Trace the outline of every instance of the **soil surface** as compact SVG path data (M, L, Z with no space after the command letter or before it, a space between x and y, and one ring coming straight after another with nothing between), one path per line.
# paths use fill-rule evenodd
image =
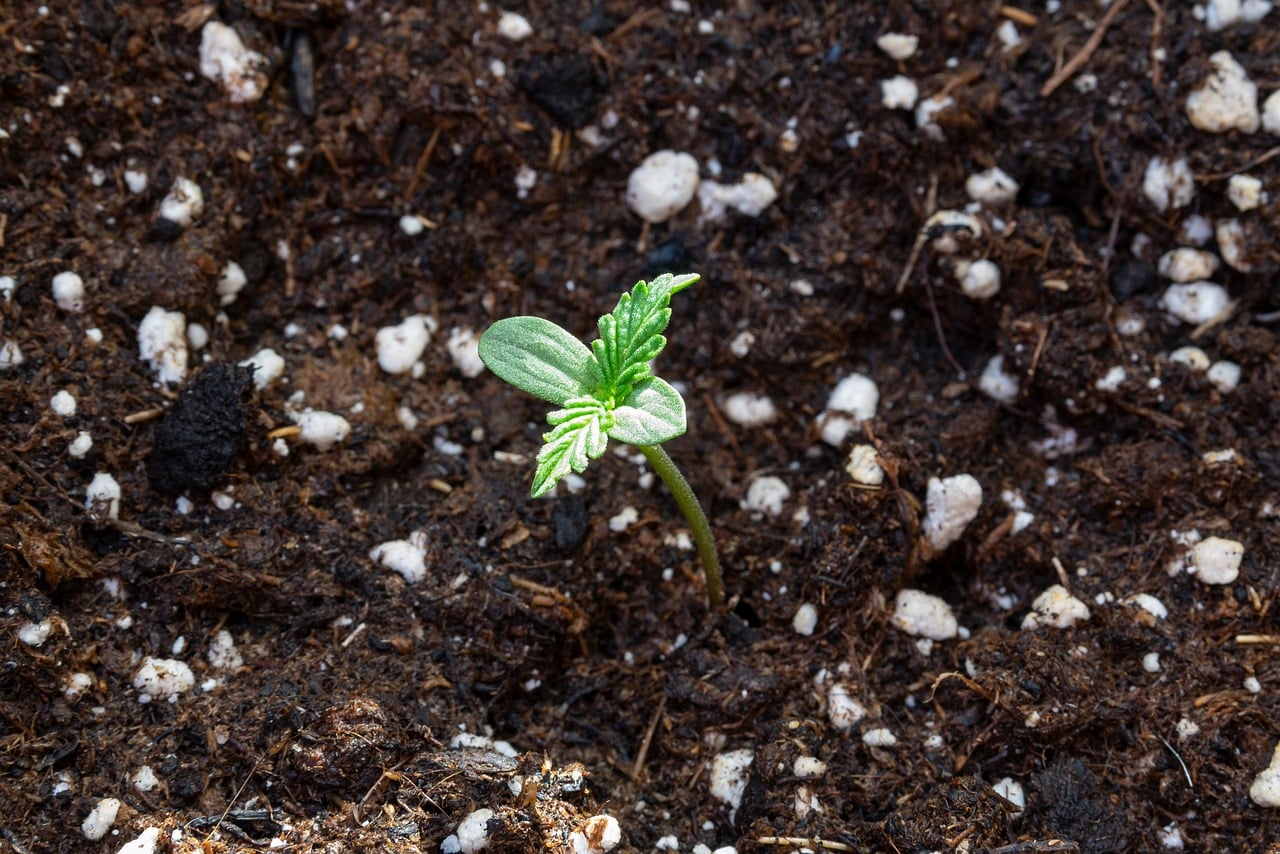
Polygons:
M1280 738L1278 311L1280 136L1194 127L1185 106L1228 50L1265 97L1280 86L1280 17L1210 31L1189 3L801 2L513 3L533 32L512 40L491 3L9 3L0 18L0 432L0 848L17 852L132 851L398 851L603 849L601 814L617 818L621 850L854 851L1276 851L1280 813L1249 795ZM539 313L586 337L626 287L664 271L702 273L703 281L677 296L659 373L681 385L690 431L666 446L707 506L724 561L731 608L712 614L681 515L633 449L611 447L572 494L527 498L547 406L467 367L468 335L507 315ZM625 203L628 174L661 148L693 154L705 180L764 175L779 195L759 216L687 207L666 223L645 224ZM1232 300L1203 319L1180 323L1165 307L1161 255L1195 243L1226 262L1207 274ZM955 543L939 548L926 521L930 480L969 474L982 487L981 507ZM879 386L877 413L831 445L820 417L837 382L856 371ZM208 22L227 24L263 62L221 82L201 74ZM377 331L414 317L433 334L415 369L395 375L378 366ZM958 622L921 638L894 611L903 589L940 597ZM1147 168L1154 157L1188 165L1184 205L1156 207ZM881 83L901 74L946 105L930 117L886 105ZM185 320L190 352L140 356L139 325ZM351 433L324 450L293 425L306 408L343 415ZM977 300L961 289L957 261L997 264L999 293ZM283 358L283 375L261 389L235 366L267 347ZM420 580L370 557L390 541L425 554ZM999 166L1017 191L975 204L966 180ZM777 415L764 425L735 421L735 393L768 395ZM875 448L884 481L859 484L845 469L855 444ZM764 476L788 488L776 513L743 502ZM979 391L978 378L997 355L1006 375L1003 402ZM875 42L888 32L919 36L915 54L895 60ZM1237 173L1262 180L1261 205L1240 210ZM180 178L199 185L202 210L167 197ZM1074 621L1034 608L1052 588ZM1227 553L1219 578L1196 539ZM176 693L153 679L190 676Z

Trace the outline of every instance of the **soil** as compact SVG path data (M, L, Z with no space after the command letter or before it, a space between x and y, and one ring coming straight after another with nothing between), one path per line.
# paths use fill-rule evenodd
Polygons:
M0 17L0 275L13 278L0 333L24 358L0 371L0 834L13 852L112 851L156 827L159 851L436 851L474 809L491 809L490 851L570 850L590 815L614 815L626 850L736 846L737 851L1047 851L1278 850L1280 814L1249 797L1280 736L1277 321L1280 175L1274 134L1199 131L1184 110L1216 50L1230 50L1265 96L1280 86L1278 16L1210 33L1188 3L1038 4L829 2L704 4L516 3L535 31L519 42L498 34L499 9L485 3L9 3ZM713 614L677 508L624 447L591 466L578 495L527 498L546 407L486 374L466 377L448 351L450 335L514 314L541 314L584 336L635 280L671 270L705 277L677 298L659 373L683 385L690 431L666 446L707 505L725 565L731 608ZM668 222L646 226L624 202L628 173L665 147L693 154L706 178L765 174L779 196L761 215L703 219L696 201ZM1158 257L1182 244L1195 215L1243 224L1242 254L1212 276L1234 301L1205 325L1178 323L1162 307ZM223 21L266 58L261 99L237 103L199 68L206 21ZM138 348L138 323L157 305L208 333L183 382L165 387ZM979 481L984 501L960 540L939 552L923 532L929 480L965 474ZM833 448L816 423L836 382L857 371L879 385L878 413ZM997 165L1020 184L1015 198L978 209L982 235L923 230L934 210L966 207L968 176ZM377 365L375 333L418 313L437 326L417 373L390 375ZM963 630L933 643L897 627L894 601L907 588L945 599ZM1221 585L1182 570L1190 531L1243 544L1238 577ZM929 129L882 103L880 82L901 73L954 100ZM1196 194L1186 207L1160 212L1141 190L1152 157L1187 158ZM290 415L303 406L343 414L353 431L328 451L301 442ZM369 557L373 547L417 533L426 549L425 577L414 584ZM144 697L135 680L147 657L186 663L195 685L173 697ZM1023 626L1035 599L1058 583L1089 608L1073 626ZM953 262L982 256L1002 270L1000 293L978 301L960 291ZM1233 391L1168 355L1189 344L1242 369ZM187 226L157 214L179 176L199 184L204 208ZM731 422L725 400L739 390L770 396L778 417L762 427ZM266 347L284 356L285 378L257 391L233 366ZM711 793L723 754L751 757L737 809ZM887 476L878 488L854 483L844 465L856 443L874 445ZM780 514L743 509L748 486L767 475L790 488ZM973 382L997 354L1020 388L1001 404ZM1229 176L1260 177L1269 198L1245 213L1228 200ZM122 804L103 842L87 841L81 824L104 797ZM58 306L50 280L66 270L84 278L83 306ZM85 493L99 471L119 482L118 520ZM915 55L895 61L874 44L890 31L920 36ZM225 305L215 289L228 261L241 265L248 285ZM792 627L802 603L817 608L812 635ZM862 706L862 720L839 717L841 691ZM796 758L820 759L826 772L802 779ZM78 401L71 416L50 409L62 389ZM1133 603L1136 593L1158 598L1166 618ZM78 458L68 448L83 430L93 447Z

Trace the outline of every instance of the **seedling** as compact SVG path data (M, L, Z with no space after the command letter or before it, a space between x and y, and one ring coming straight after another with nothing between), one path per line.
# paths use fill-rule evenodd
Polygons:
M671 318L670 297L700 279L699 274L662 275L647 283L642 281L621 297L614 311L598 319L599 338L589 348L572 334L551 321L533 315L501 319L484 332L479 343L479 355L489 370L515 387L559 407L546 416L552 430L544 435L531 490L532 498L544 495L569 473L583 473L590 461L603 456L610 438L637 447L670 490L690 526L704 570L710 604L717 608L725 599L717 549L704 512L689 484L660 444L685 433L687 425L685 401L673 387L653 373L651 363L664 349L667 339L661 334Z

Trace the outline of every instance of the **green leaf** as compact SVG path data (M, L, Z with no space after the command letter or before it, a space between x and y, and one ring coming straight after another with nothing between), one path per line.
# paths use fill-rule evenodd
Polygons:
M563 406L571 399L593 395L601 383L599 366L590 349L569 332L552 322L536 316L520 316L497 321L484 332L479 343L479 355L489 370L510 384L538 398Z
M665 348L666 340L662 334L669 322L671 314L669 305L672 295L697 281L699 274L664 274L649 282L639 281L631 292L623 294L613 312L600 318L598 324L600 338L591 345L600 371L602 393L616 401L627 398L636 385L653 374L649 363Z
M555 428L543 436L544 444L537 457L537 468L531 490L531 496L536 498L545 494L561 479L572 472L581 473L592 459L598 459L606 450L608 438L607 432L613 423L613 414L595 397L583 396L566 401L564 409L554 411L548 415L547 422Z
M683 434L687 427L686 412L684 400L674 388L660 378L651 377L638 384L623 404L613 411L614 422L607 435L618 441L633 445L656 445Z

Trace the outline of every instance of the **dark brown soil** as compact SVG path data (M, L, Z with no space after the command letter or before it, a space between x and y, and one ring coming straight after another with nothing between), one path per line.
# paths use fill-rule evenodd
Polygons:
M435 851L473 809L492 808L491 851L572 850L567 836L595 813L618 818L625 850L652 851L660 839L747 851L1161 851L1175 834L1193 851L1276 851L1280 815L1248 794L1280 738L1278 315L1280 172L1275 135L1197 131L1184 110L1214 51L1229 49L1266 96L1280 86L1280 17L1209 33L1188 4L1132 0L1104 25L1099 3L846 2L691 4L516 2L535 32L517 43L497 34L499 10L483 3L14 3L0 15L0 274L15 281L0 327L26 358L0 375L0 834L13 852L114 851L154 826L163 851ZM580 499L526 497L545 407L487 375L463 377L445 347L452 330L535 312L584 334L632 282L667 270L701 272L704 281L678 296L660 373L685 385L691 430L668 447L708 506L726 567L732 612L709 615L695 554L672 545L684 522L660 485L643 488L635 462L611 453L590 468ZM624 204L627 176L650 152L685 150L727 182L760 171L780 193L763 215L702 222L696 201L671 221L647 228ZM1241 220L1251 272L1217 271L1236 304L1201 330L1168 318L1155 265L1192 214ZM137 324L157 304L209 331L187 381L271 347L285 358L287 378L243 400L237 388L180 397L138 356ZM1003 288L987 302L965 297L938 245L916 240L932 211L966 206L965 178L997 165L1020 183L1016 200L980 211L989 228L961 251L999 264ZM241 105L199 71L201 26L222 20L269 60L266 97ZM982 509L957 544L934 555L921 531L928 480L967 472L984 487ZM822 442L815 422L837 380L857 370L879 384L879 413L836 449ZM944 598L966 631L929 649L891 623L897 592L910 587ZM1244 544L1239 578L1222 586L1165 569L1187 551L1172 534L1192 530ZM374 334L418 312L438 322L418 378L379 369ZM899 73L954 99L933 136L881 102L880 82ZM1140 189L1154 155L1189 158L1197 196L1186 209L1158 213ZM353 434L323 453L289 435L292 395L344 416ZM189 663L195 688L143 704L133 682L145 656ZM1022 629L1034 598L1062 583L1091 610L1075 627ZM413 585L368 557L374 545L425 532L427 578ZM709 794L715 756L754 751L737 813ZM1241 384L1229 393L1167 355L1188 344L1241 366ZM206 207L185 229L158 217L160 202L180 175L200 184ZM736 390L769 395L780 416L766 427L740 428L722 410ZM1000 405L968 384L997 353L1021 383L1018 398ZM780 516L752 514L739 505L757 475L779 476L791 490ZM854 441L875 445L888 475L880 489L859 488L844 470ZM829 681L844 682L868 715L843 731L827 715ZM1262 179L1269 201L1243 214L1227 198L1228 177L1240 171ZM94 473L111 473L122 489L118 522L85 503ZM80 824L103 797L124 803L105 841L86 842ZM87 283L82 313L56 306L49 283L68 269ZM153 453L184 452L180 418L219 444L212 454L148 463ZM897 62L874 46L887 31L920 35L919 52ZM225 308L214 291L221 269L236 260L249 283ZM226 629L244 663L218 671L207 653ZM488 747L456 748L461 730L512 744L515 761ZM1034 521L1015 533L1004 490L1019 493ZM991 787L1006 777L1026 791L1020 812ZM1048 96L1044 84L1083 50L1085 63ZM818 608L811 637L791 627L802 602ZM1141 592L1160 599L1164 620L1124 601ZM825 775L797 779L798 756L826 762ZM1053 457L1040 444L1070 429L1077 439ZM69 418L49 408L61 389L79 401ZM1116 365L1128 374L1115 392L1094 385ZM406 213L431 221L416 237L398 225ZM144 793L130 779L145 765L159 782ZM639 519L619 533L608 522L627 506ZM67 451L80 430L93 436L83 459ZM1005 50L996 31L1012 23L1022 42ZM538 172L523 198L515 185L522 166ZM745 357L729 345L744 330L756 337ZM147 173L147 188L131 192L125 171ZM863 739L885 727L897 744Z

